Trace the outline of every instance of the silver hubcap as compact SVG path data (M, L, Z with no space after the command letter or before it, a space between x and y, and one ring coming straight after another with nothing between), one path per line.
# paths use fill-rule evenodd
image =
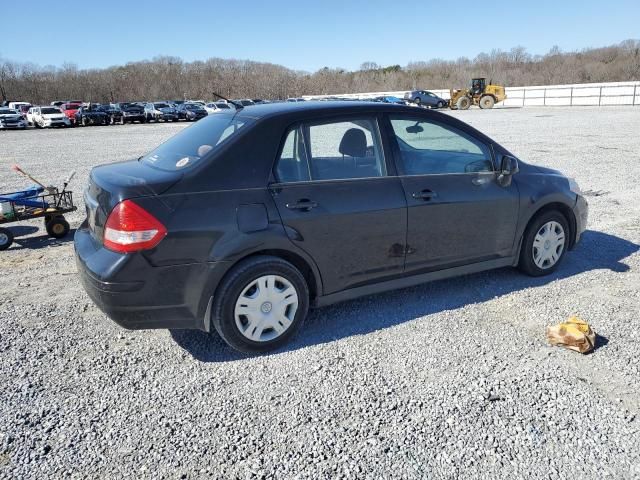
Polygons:
M234 313L236 325L240 332L247 338L253 341L262 342L273 340L286 332L293 322L298 306L298 297L295 287L285 278L275 275L266 275L250 282L243 290L236 302Z
M0 233L0 245L5 245L7 242L8 244L8 237L6 234L2 233Z
M534 239L533 246L533 259L535 264L542 269L546 269L551 267L556 264L562 255L565 243L565 233L562 225L555 221L551 221L544 224L537 233Z

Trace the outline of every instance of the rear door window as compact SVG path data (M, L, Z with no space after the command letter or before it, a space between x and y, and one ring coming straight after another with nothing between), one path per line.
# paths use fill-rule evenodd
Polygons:
M288 132L276 169L276 175L281 182L347 179L381 177L386 175L386 169L377 122L373 116L346 120L320 123L306 123L298 126Z

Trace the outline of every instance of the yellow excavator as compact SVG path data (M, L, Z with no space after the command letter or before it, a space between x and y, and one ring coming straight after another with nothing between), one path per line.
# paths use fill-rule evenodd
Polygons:
M504 101L507 98L505 92L505 87L501 85L494 85L491 80L487 85L486 78L474 78L471 82L471 88L455 89L450 89L450 96L449 107L454 110L464 110L469 109L471 105L476 105L483 109L491 109L496 103Z

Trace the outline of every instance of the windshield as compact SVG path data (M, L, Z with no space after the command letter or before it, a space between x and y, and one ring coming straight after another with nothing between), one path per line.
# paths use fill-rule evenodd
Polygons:
M80 108L80 105L76 104L65 104L67 105L63 105L63 109L66 110L76 110Z
M164 103L158 103L154 104L154 107L158 109L161 108L169 108L169 105Z
M0 109L0 115L7 115L16 114L18 113L14 110L8 109L1 108L3 109Z
M191 110L200 110L202 107L200 105L196 104L186 104L185 103L184 108Z
M230 109L230 106L224 103L217 103L214 105L218 108L223 109Z
M42 108L41 110L41 114L59 114L63 112L57 108L52 107L48 107L46 108Z
M252 119L240 118L227 114L207 116L190 127L183 130L151 152L143 157L142 161L157 168L170 171L183 170L197 164L204 157L236 134L246 126L254 123Z

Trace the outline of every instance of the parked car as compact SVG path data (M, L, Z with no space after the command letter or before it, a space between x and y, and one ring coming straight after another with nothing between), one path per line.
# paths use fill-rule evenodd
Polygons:
M37 128L60 127L70 127L71 123L67 117L64 114L60 108L51 106L39 106L37 107L31 107L27 113L27 122Z
M186 103L179 105L176 111L179 119L183 119L189 121L196 121L207 116L209 114L204 107L199 104L193 103Z
M8 103L8 108L15 110L19 110L22 107L26 107L31 108L32 105L27 102L13 101Z
M373 101L387 103L397 104L404 105L406 104L406 101L397 97L393 96L379 96L381 97L376 97L371 100Z
M83 105L79 102L77 103L63 103L60 107L63 112L69 119L72 125L75 126L76 119L75 116L79 108Z
M18 111L4 107L0 107L0 130L9 129L25 129L27 126L27 122Z
M233 109L228 103L224 102L209 102L204 107L208 114L228 112Z
M153 121L158 122L161 120L166 122L171 121L178 121L178 116L176 110L172 107L166 103L162 102L157 102L155 103L147 103L145 107L145 116L146 120L150 122Z
M253 106L254 104L254 102L250 99L236 99L238 100L233 100L233 103L241 105L244 107L245 106Z
M285 344L301 326L310 308L437 279L513 265L531 276L548 275L559 266L566 253L577 244L586 225L588 205L575 182L555 170L527 164L481 132L451 116L413 107L371 102L308 102L261 105L226 114L212 115L183 130L139 160L94 167L85 196L88 216L75 233L75 251L82 281L92 300L117 323L127 328L186 328L217 332L231 347L248 352L266 351Z
M27 114L28 110L33 106L30 103L26 102L8 102L8 105L7 105L9 109L15 110L19 113L20 113L24 120L27 120Z
M111 125L120 124L124 125L124 116L122 112L117 104L103 104L97 106L97 109L105 113L107 117L108 123L106 124Z
M131 123L137 121L141 123L145 123L146 119L144 106L137 103L128 103L123 103L114 104L123 112L122 124Z
M414 103L418 105L422 105L434 108L442 108L448 105L448 101L438 96L431 92L424 90L413 90L415 91L408 92L404 95L404 99Z
M83 106L78 109L75 114L75 124L79 126L100 125L108 125L110 120L107 114L96 104L88 104L87 106Z

